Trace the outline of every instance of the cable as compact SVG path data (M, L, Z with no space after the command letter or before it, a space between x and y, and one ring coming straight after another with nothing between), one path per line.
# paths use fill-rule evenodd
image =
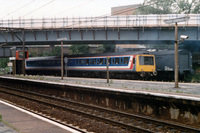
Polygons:
M35 1L36 0L32 0L32 1L20 7L13 11L9 13L7 14L9 15L4 15L3 18L6 16L8 16L13 13L29 5Z
M46 6L55 1L56 0L51 0L51 1L41 6L34 10L29 12L23 16L21 17L24 17L42 8Z
M75 7L73 7L69 9L63 11L54 15L55 16L61 14L62 14L68 11L73 10L87 4L93 1L94 0L90 0L82 4Z
M142 8L150 5L145 5L147 6L134 7L126 9L122 11L117 11L116 14L118 14L130 11L136 9ZM103 15L102 15L94 18L94 20L102 19L103 18L107 17L111 17L111 13ZM76 24L73 24L66 27L66 28L76 25ZM88 22L86 21L87 22L82 22L84 23ZM79 22L77 22L78 25Z

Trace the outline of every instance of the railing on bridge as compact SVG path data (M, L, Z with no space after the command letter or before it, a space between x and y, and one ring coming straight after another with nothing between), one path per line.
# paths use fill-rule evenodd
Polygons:
M168 14L164 15L139 15L119 16L111 16L97 17L93 17L65 18L56 18L30 19L22 19L4 20L0 20L0 28L17 28L36 29L40 29L61 28L98 28L102 27L105 28L110 27L119 28L123 27L127 28L136 27L167 27L172 26L164 23L163 20L167 19L171 19L173 18L189 16L190 20L186 22L179 23L179 26L195 26L200 27L200 15L198 14L187 14L189 15L183 14Z

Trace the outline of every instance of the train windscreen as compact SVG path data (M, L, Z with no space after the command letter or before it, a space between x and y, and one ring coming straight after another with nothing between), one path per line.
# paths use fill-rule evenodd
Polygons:
M139 56L139 59L140 65L154 65L154 60L152 56Z

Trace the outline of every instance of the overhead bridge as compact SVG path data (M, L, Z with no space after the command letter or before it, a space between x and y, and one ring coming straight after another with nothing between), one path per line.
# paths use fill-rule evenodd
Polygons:
M179 35L188 35L189 39L183 43L199 43L200 35L200 14L192 14L188 15L180 14L168 14L166 15L139 15L119 16L95 17L73 18L57 18L49 19L45 18L41 19L26 19L4 20L0 20L0 46L5 46L22 45L22 32L26 33L25 34L25 45L38 45L61 44L58 40L60 38L68 38L63 42L66 44L117 44L174 44L174 26L169 24L165 24L163 20L175 18L188 16L190 17L189 21L185 22L178 23L179 28L178 31Z

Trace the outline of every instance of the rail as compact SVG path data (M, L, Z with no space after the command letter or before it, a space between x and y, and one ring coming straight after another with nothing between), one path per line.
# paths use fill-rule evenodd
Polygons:
M108 28L110 27L117 28L126 27L124 28L145 27L168 27L173 26L169 24L165 24L163 20L167 19L171 19L173 18L189 16L190 17L189 21L185 22L179 23L179 26L187 27L188 26L194 26L199 28L200 26L200 14L167 14L165 15L138 15L118 16L113 16L93 17L87 17L71 18L65 17L67 18L52 18L32 19L20 19L22 18L16 19L0 20L0 29L9 28L13 28L34 29L42 29L69 28Z
M88 104L81 103L58 97L48 95L44 94L39 94L35 92L22 90L20 89L16 89L12 87L4 86L0 85L0 92L4 94L9 94L10 96L8 97L14 96L18 96L16 97L21 98L29 100L29 106L33 107L35 105L33 104L32 106L30 101L34 101L34 103L40 103L43 108L45 111L38 110L38 112L46 112L45 114L52 115L50 112L46 111L48 109L44 109L44 106L47 105L54 109L61 109L63 114L63 111L67 111L78 114L79 115L85 116L94 120L100 121L109 124L117 126L115 127L120 127L120 129L124 129L128 131L143 132L161 132L159 131L166 132L172 132L170 131L177 132L195 132L193 133L199 132L199 128L196 128L172 122L155 119L148 117L136 115L110 109L97 106L95 106ZM60 119L60 117L59 117L55 119ZM21 101L20 98L19 101ZM22 103L24 103L23 100Z

